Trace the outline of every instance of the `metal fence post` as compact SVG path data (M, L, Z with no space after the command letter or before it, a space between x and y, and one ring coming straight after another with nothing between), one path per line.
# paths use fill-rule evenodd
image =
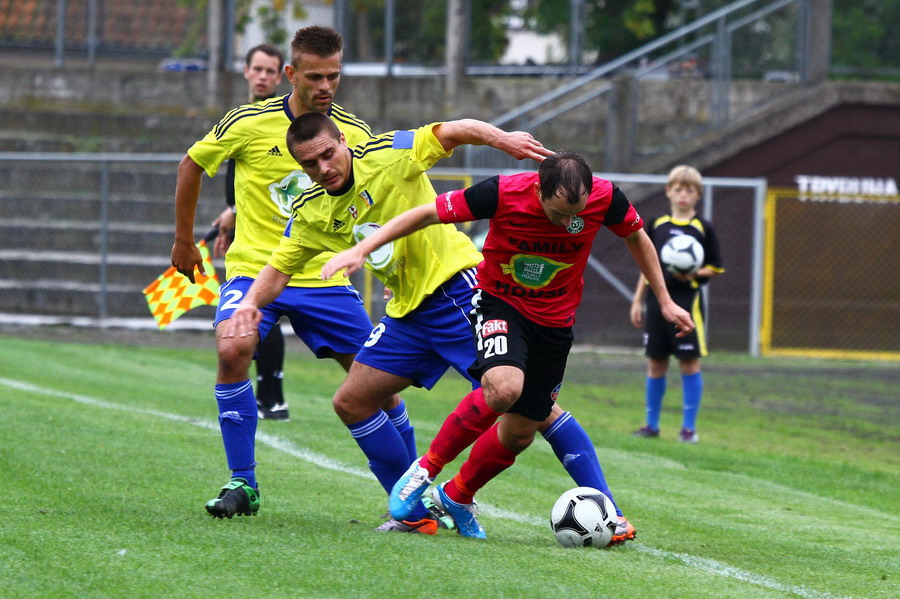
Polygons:
M730 37L726 24L726 20L724 15L717 20L715 38L713 45L713 92L712 96L713 112L713 121L718 126L722 126L728 121L730 97Z
M57 0L56 21L55 54L55 67L62 67L64 62L65 28L66 0Z
M108 249L109 237L110 163L107 159L101 162L100 183L100 237L99 284L100 290L99 299L99 317L103 322L108 316L108 270L109 253Z

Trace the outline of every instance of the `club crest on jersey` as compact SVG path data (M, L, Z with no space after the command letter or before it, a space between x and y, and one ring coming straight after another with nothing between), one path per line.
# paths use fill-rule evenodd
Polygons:
M369 207L373 206L374 202L374 201L370 194L365 190L363 190L359 195L366 203Z
M519 284L525 287L536 289L547 286L559 272L572 266L546 257L526 254L517 254L512 256L509 264L501 264L501 270L503 274L509 274Z
M347 209L349 213L354 220L358 219L359 214L357 209L356 206L351 204Z
M495 319L486 321L482 324L481 333L482 338L484 338L499 333L505 334L508 333L508 323L504 320Z
M294 200L307 188L312 184L311 179L302 170L298 169L293 171L277 183L271 183L268 187L271 199L283 216L288 217L291 215L291 207Z
M571 234L575 234L579 233L583 230L585 225L583 218L576 215L572 217L570 224L566 227L567 231Z
M551 391L550 396L551 401L557 401L559 393L560 393L562 383L560 383Z

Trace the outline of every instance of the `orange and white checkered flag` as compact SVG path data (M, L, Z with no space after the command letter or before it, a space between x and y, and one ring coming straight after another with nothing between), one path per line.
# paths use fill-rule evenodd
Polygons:
M205 277L196 272L197 284L193 284L173 267L169 267L165 272L143 290L151 313L161 330L190 309L203 305L218 305L220 286L205 240L197 244L201 253L205 270L209 275Z

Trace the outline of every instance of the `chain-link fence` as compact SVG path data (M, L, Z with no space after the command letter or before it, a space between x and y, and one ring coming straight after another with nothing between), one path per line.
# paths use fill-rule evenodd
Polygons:
M762 348L764 353L773 354L900 359L900 338L896 333L900 317L900 195L873 196L854 193L813 195L800 193L795 189L771 190L766 199L766 245Z

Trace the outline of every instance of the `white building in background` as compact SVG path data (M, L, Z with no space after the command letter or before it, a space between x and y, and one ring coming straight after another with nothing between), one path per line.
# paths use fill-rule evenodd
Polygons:
M522 29L516 29L508 31L509 45L500 60L500 64L510 65L535 64L544 64L556 62L565 62L567 49L559 35L546 35Z

